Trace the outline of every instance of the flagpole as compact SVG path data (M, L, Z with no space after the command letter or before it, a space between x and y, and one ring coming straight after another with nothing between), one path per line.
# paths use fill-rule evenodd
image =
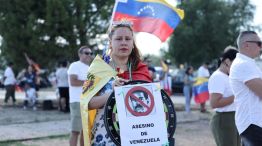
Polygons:
M113 22L114 17L117 6L119 2L119 0L115 0L115 2L111 18L108 29L108 31L106 32L110 33L112 24ZM103 59L104 61L108 63L109 63L110 56L109 58L107 57L108 53L107 55L108 51L109 41L107 41L104 49L103 50L103 55L102 53Z
M112 30L110 30L112 25L115 13L117 6L119 2L119 0L115 0L115 3L112 14L109 27L108 31L110 32Z

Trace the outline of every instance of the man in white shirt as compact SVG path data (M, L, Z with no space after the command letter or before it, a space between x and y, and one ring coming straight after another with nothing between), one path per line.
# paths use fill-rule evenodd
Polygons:
M10 96L11 96L13 101L13 104L14 106L16 101L15 96L15 88L16 80L12 67L13 69L13 64L14 63L10 62L9 61L8 66L5 71L4 74L4 85L6 89L5 99L4 100L4 101L6 105L8 101Z
M208 68L208 64L210 63L206 62L201 66L199 67L198 71L197 76L203 78L209 78L210 74ZM201 103L200 104L200 111L202 112L206 112L205 103L205 102Z
M199 67L198 72L198 77L204 77L209 78L210 74L208 68L208 63L207 62L205 63L201 66Z
M89 67L90 64L93 59L93 53L91 49L87 46L82 46L78 51L79 61L74 62L69 66L68 73L69 88L70 106L71 129L70 142L70 146L77 146L78 138L78 137L81 132L80 141L80 145L82 146L84 145L82 129L82 125L80 109L80 97L82 92L82 88L83 84L87 77L87 74Z
M261 40L258 36L255 31L245 31L240 33L238 37L237 43L240 53L237 54L236 58L233 62L231 66L230 73L230 84L232 89L235 96L234 102L236 106L236 111L235 120L237 128L242 140L244 146L262 146L262 73L256 64L254 59L260 55L261 47Z
M60 111L67 112L69 112L69 90L68 75L67 70L68 72L67 65L68 65L67 61L63 61L60 63L60 67L57 69L56 73L56 77L57 85L59 92L59 107Z

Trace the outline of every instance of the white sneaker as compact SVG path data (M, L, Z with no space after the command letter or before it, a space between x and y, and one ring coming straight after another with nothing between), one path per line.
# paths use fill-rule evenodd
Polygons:
M28 108L25 106L22 108L25 110Z
M37 107L34 106L33 109L35 112L37 109Z

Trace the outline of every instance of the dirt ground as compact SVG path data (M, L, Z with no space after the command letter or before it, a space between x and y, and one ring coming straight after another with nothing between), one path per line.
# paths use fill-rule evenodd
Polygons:
M200 120L200 121L185 123L181 123L177 124L177 129L175 134L176 142L176 146L215 146L215 142L213 138L213 136L209 127L209 121L207 120Z
M178 123L175 134L175 146L216 146L211 132L209 126L209 122L206 118L206 120L200 120L192 122L186 122ZM58 110L44 111L39 109L38 111L26 110L22 110L22 106L12 107L4 107L0 105L0 125L7 125L11 123L14 124L25 123L38 122L56 120L69 120L69 114L65 114L57 111ZM0 146L69 146L69 133L68 135L64 135L56 137L49 137L23 141L4 142L0 142ZM15 115L11 119L10 115Z
M177 127L175 135L176 142L175 146L215 146L215 143L210 130L209 127L209 121L205 120L204 120L199 121L186 123L181 123L177 124ZM69 136L67 135L65 136L57 137L45 138L34 140L23 141L7 143L0 143L0 146L69 146L68 142Z

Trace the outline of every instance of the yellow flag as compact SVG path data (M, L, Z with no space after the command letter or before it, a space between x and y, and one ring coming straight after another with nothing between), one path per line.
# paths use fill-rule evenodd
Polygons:
M103 60L101 58L98 54L91 64L88 71L87 79L84 84L82 93L80 101L81 113L82 123L84 138L84 145L86 146L90 146L91 142L91 132L92 126L94 122L96 113L96 110L88 110L88 104L92 97L95 96L98 91L102 89L107 82L113 77L117 76L117 72Z
M164 72L167 72L168 70L168 66L165 62L161 60L161 65Z

